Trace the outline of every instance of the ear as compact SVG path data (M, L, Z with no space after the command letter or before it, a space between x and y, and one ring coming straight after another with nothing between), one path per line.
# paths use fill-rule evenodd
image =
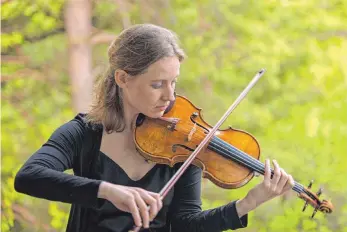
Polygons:
M117 69L114 74L115 81L117 85L121 88L125 88L126 86L128 74L123 70L119 69Z

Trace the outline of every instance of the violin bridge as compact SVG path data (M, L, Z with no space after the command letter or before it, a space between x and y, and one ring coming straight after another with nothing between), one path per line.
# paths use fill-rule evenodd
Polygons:
M196 123L194 123L194 125L192 129L188 135L187 140L188 142L191 141L192 137L196 130Z

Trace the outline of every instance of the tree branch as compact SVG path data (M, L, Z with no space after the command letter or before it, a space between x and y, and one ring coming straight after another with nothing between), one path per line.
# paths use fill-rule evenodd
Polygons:
M22 69L10 75L2 75L1 78L1 83L4 82L12 80L19 78L23 78L23 76L25 76L32 79L39 80L44 80L46 79L44 75L41 73L39 71L27 68L23 69Z
M12 1L10 0L1 0L0 4L1 3L2 4Z
M24 207L17 204L12 204L12 209L14 214L15 220L21 221L29 224L36 228L38 227L43 229L43 230L48 232L52 232L57 231L48 225L40 223L35 216L33 216L31 212L27 209Z
M114 34L109 33L105 32L101 32L93 35L90 39L90 43L93 45L102 44L107 43L108 44L112 42L117 36Z
M4 55L1 57L3 64L6 63L24 64L26 64L30 61L29 60L27 56L20 56L8 55Z
M124 29L125 29L131 26L130 18L129 16L128 9L126 1L120 0L114 0L119 7L118 13L119 13L122 19L122 24Z
M337 31L328 31L321 33L313 33L313 34L316 38L320 40L324 40L328 39L332 37L347 37L347 31L339 30L335 30Z

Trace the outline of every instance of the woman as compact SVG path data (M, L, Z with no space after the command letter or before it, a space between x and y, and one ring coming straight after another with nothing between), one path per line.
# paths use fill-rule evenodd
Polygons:
M133 141L131 127L139 115L150 117L161 117L175 99L174 92L180 69L180 64L186 55L178 45L178 40L174 33L167 29L150 24L131 26L122 32L109 48L109 68L104 76L99 80L95 93L95 101L88 114L78 114L75 118L58 128L41 148L32 155L17 174L15 180L16 191L40 198L72 204L67 231L128 231L134 224L150 229L146 231L221 231L246 227L248 212L291 189L294 185L293 179L273 160L275 174L271 179L269 160L265 162L266 171L264 181L249 191L245 197L214 209L201 211L201 170L193 164L189 167L168 195L162 201L158 193L179 168L179 163L173 167L147 162L137 151ZM73 168L74 176L63 172Z

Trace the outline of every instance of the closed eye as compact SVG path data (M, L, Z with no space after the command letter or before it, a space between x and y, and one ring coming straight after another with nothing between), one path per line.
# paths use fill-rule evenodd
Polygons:
M157 89L161 88L163 86L164 80L162 80L158 81L152 82L151 86L153 87L151 88ZM173 86L178 82L177 78L175 79L171 82L171 85Z
M155 81L157 82L153 82L151 85L154 89L158 89L162 87L163 83L163 81Z

